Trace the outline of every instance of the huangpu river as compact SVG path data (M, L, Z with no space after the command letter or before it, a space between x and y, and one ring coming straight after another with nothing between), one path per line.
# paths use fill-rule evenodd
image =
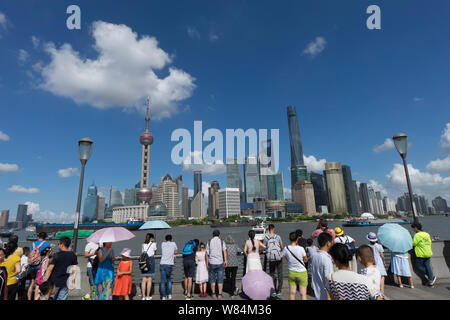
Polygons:
M158 252L155 254L161 254L161 244L164 240L165 235L171 234L180 254L186 241L193 239L198 239L206 244L211 237L214 229L209 226L181 226L166 230L153 230L133 231L136 237L127 241L118 242L113 244L114 252L116 257L120 257L121 250L126 247L131 249L133 257L141 255L141 246L145 239L145 235L149 232L155 235L158 246ZM420 223L422 223L424 231L428 232L432 238L437 235L441 240L450 240L450 217L440 216L427 216L419 218ZM276 233L280 235L284 244L289 244L289 233L299 229L303 230L304 238L309 238L310 234L316 229L317 222L298 222L294 223L275 223ZM357 246L363 244L367 244L366 236L369 232L373 232L377 233L379 227L342 227L343 223L342 221L329 221L327 225L331 228L339 227L343 228L344 232L355 239ZM250 227L227 227L219 229L221 233L221 238L225 240L230 234L237 245L242 249L247 238ZM176 258L172 279L175 283L180 281L184 278L183 271L182 258ZM19 237L19 246L30 246L32 242L26 241L26 237L32 233L24 231L15 232ZM134 271L133 276L133 281L139 284L140 274L137 264L137 261L133 261L133 267ZM82 252L86 244L86 239L79 239L77 247L77 252ZM159 283L159 258L156 263L156 268L155 281ZM413 237L414 233L409 224L403 224L403 225ZM242 277L243 262L238 271L238 277ZM80 256L78 257L79 263L86 263L86 259ZM285 273L287 276L287 263L284 263ZM390 261L386 261L387 267Z

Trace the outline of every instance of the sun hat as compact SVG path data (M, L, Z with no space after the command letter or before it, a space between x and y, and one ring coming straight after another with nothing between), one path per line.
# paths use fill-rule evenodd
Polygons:
M131 258L131 249L127 248L125 248L121 251L121 255L127 257L127 258Z
M344 232L341 228L337 227L334 229L336 236L340 236L344 234Z
M368 240L372 242L374 242L378 241L378 239L375 233L373 232L371 232L366 236L367 240Z

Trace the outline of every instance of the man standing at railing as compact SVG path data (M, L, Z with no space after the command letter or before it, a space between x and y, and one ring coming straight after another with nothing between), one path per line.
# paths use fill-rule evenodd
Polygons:
M227 256L226 245L224 241L220 237L220 230L214 230L212 239L208 241L206 249L208 255L208 259L209 277L212 293L213 299L224 299L222 292L224 279L224 269L227 265ZM215 288L216 282L218 287L218 295L216 296L215 292Z
M430 235L426 232L422 231L422 225L417 222L410 225L416 233L413 239L413 243L412 244L414 248L416 257L415 262L416 268L428 277L428 286L433 286L436 280L436 278L433 274L430 263L430 259L433 254L431 247L431 240Z

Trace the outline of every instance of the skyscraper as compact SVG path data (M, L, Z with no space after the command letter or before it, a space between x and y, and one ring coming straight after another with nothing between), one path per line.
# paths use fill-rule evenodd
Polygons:
M323 206L328 206L327 193L325 186L324 179L323 175L314 172L310 172L310 180L313 186L316 208L317 209L321 208Z
M361 211L364 213L369 213L371 212L369 196L368 192L368 188L367 183L360 183L359 190L360 199L361 203Z
M294 186L294 192L292 195L292 199L294 203L300 203L301 205L303 214L308 216L312 216L317 214L314 195L314 188L311 182L306 180L297 182Z
M205 216L205 205L204 196L203 192L199 191L194 197L191 203L191 217L200 218L204 218Z
M436 211L437 212L441 213L448 212L448 208L447 201L440 196L437 196L436 198L432 200L432 204Z
M237 160L238 159L233 159L229 158L228 157L226 166L227 184L227 188L238 188L240 193L240 201L244 202L246 200L242 198L243 191L242 193L242 184L241 171L240 166Z
M0 228L6 228L8 226L9 216L9 210L2 210L0 218Z
M258 168L259 172L260 184L261 197L267 200L268 196L267 175L271 173L275 172L275 164L274 155L272 149L272 140L268 139L261 142L260 147L260 152L258 160Z
M325 165L324 175L328 194L329 212L336 214L347 214L348 212L346 197L342 168L340 162L327 162Z
M272 173L267 175L268 197L266 200L284 200L284 189L283 176L282 172L277 172L279 173Z
M154 140L153 134L149 133L149 119L150 121L149 113L149 109L150 101L147 97L147 105L145 121L146 123L145 132L141 134L140 138L140 142L142 145L141 171L140 189L137 193L137 198L140 203L150 203L152 197L151 190L149 187L149 177L150 155L150 146L153 144Z
M218 192L220 188L219 186L219 182L215 181L211 181L211 185L208 189L208 217L213 217L217 218L219 215L218 210L219 212L218 195L219 197Z
M219 197L219 218L227 218L231 216L240 216L240 192L238 188L223 188L218 191Z
M253 203L253 199L261 196L260 180L258 172L258 165L257 156L249 156L245 158L244 171L245 198L245 203Z
M187 186L183 183L181 174L175 178L175 182L177 186L178 198L178 204L179 216L183 217L188 218L188 190Z
M356 181L354 180L351 182L353 183L353 187L355 195L355 197L357 208L357 213L360 214L362 213L361 205L360 196Z
M86 197L84 201L83 214L82 219L82 223L90 223L97 219L98 204L98 200L97 193L98 193L97 188L93 182L92 185L88 187L88 192Z
M302 147L299 128L297 115L295 106L287 106L287 114L289 131L290 145L291 163L290 167L291 177L291 189L293 191L294 184L300 181L304 181L308 179L307 174L307 169L304 163Z
M115 207L116 206L120 206L123 204L122 199L122 195L120 191L116 188L112 186L111 185L110 191L110 195L109 208Z
M171 218L177 217L178 218L182 216L179 216L178 203L178 198L177 185L169 174L168 174L160 179L160 184L158 187L158 192L162 197L162 202L167 206L168 212L168 217Z
M358 207L356 197L356 191L354 190L354 186L350 167L346 165L342 165L342 171L344 182L345 191L348 211L351 215L357 215L358 213Z
M16 218L16 222L26 222L26 218L27 214L28 205L23 204L19 204L18 207Z
M198 192L202 192L202 172L198 170L199 171L194 171L194 191L193 198L194 196L194 199Z
M105 219L106 201L105 197L99 196L98 197L98 201L97 216L97 220L103 220Z

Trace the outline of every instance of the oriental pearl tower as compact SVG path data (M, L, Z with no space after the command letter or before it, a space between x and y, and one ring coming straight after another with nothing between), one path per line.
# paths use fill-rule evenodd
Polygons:
M140 189L136 194L138 200L141 204L150 203L152 197L152 193L149 187L149 175L150 145L153 144L154 139L152 134L148 131L150 118L149 115L149 110L150 100L151 99L147 98L147 104L146 115L145 119L146 123L145 132L140 135L140 142L142 145L141 175L140 185Z

